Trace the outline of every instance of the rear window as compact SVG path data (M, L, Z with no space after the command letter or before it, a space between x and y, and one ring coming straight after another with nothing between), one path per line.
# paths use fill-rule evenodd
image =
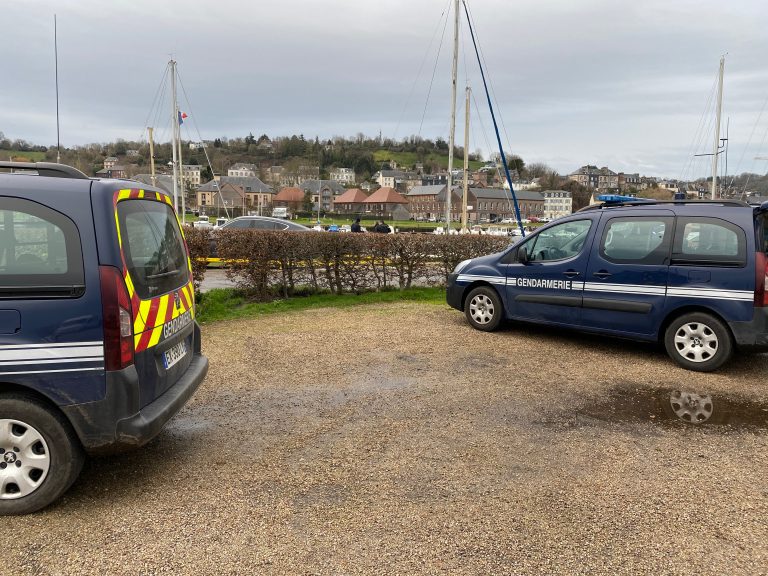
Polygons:
M746 265L746 235L741 228L729 222L716 218L694 217L679 217L677 225L673 253L673 263L682 265L717 266L740 267Z
M84 272L80 238L76 225L69 218L58 212L35 202L16 198L2 197L0 201L0 294L12 295L22 290L25 296L78 296L84 292Z
M117 208L123 251L127 267L137 293L141 299L152 298L176 289L186 284L189 279L186 250L176 218L171 208L166 204L160 202L147 200L126 200L118 203Z

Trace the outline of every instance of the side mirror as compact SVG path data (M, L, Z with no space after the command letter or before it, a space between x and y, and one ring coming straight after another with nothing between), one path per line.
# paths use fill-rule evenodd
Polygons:
M517 261L524 264L528 262L529 260L527 250L525 246L522 246L518 249L517 254Z

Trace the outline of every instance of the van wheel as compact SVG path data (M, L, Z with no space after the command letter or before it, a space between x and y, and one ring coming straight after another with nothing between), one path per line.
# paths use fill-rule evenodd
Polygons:
M486 286L481 286L472 290L467 297L465 305L465 315L469 323L473 328L484 331L493 331L498 327L501 321L503 313L503 308L498 294L493 288Z
M68 422L60 415L50 410L32 398L22 395L11 394L0 396L0 515L14 515L34 512L50 504L62 495L78 477L84 462L84 453Z
M667 329L665 335L665 346L668 353L680 366L693 371L708 372L713 371L721 366L731 357L733 350L732 338L728 329L720 320L706 313L688 313L674 320Z

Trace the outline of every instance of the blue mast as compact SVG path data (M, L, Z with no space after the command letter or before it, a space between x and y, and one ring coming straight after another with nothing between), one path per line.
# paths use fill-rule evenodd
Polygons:
M503 149L497 122L495 116L489 92L474 33L465 0L462 0L470 31L472 40L481 74L487 99L493 122L498 145L500 154L503 164L507 181L510 189L514 205L517 222L523 236L525 236L525 230L523 226L518 203L511 179L507 161Z

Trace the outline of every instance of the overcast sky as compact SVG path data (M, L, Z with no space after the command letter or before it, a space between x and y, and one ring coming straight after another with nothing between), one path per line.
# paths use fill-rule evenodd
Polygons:
M139 0L106 2L93 0L1 0L0 51L3 60L0 87L0 132L46 146L56 142L53 14L57 13L61 133L63 146L145 137L145 127L153 122L161 139L168 134L169 104L165 103L160 121L154 104L170 55L176 59L185 94L179 96L181 108L190 115L182 136L190 139L254 135L353 136L358 133L399 138L413 134L425 136L449 138L452 19L442 36L449 0L184 0ZM688 178L710 173L708 159L690 160L693 153L711 152L714 120L713 92L720 56L726 53L723 126L730 120L729 172L767 171L768 162L753 159L767 153L768 110L760 116L768 95L768 1L762 0L467 0L498 104L505 147L530 162L543 162L566 174L587 163L647 175ZM496 145L466 24L461 31L459 115L456 143L463 144L463 86L470 81L480 113L472 105L470 149L488 151ZM429 100L427 94L433 69L436 75Z

